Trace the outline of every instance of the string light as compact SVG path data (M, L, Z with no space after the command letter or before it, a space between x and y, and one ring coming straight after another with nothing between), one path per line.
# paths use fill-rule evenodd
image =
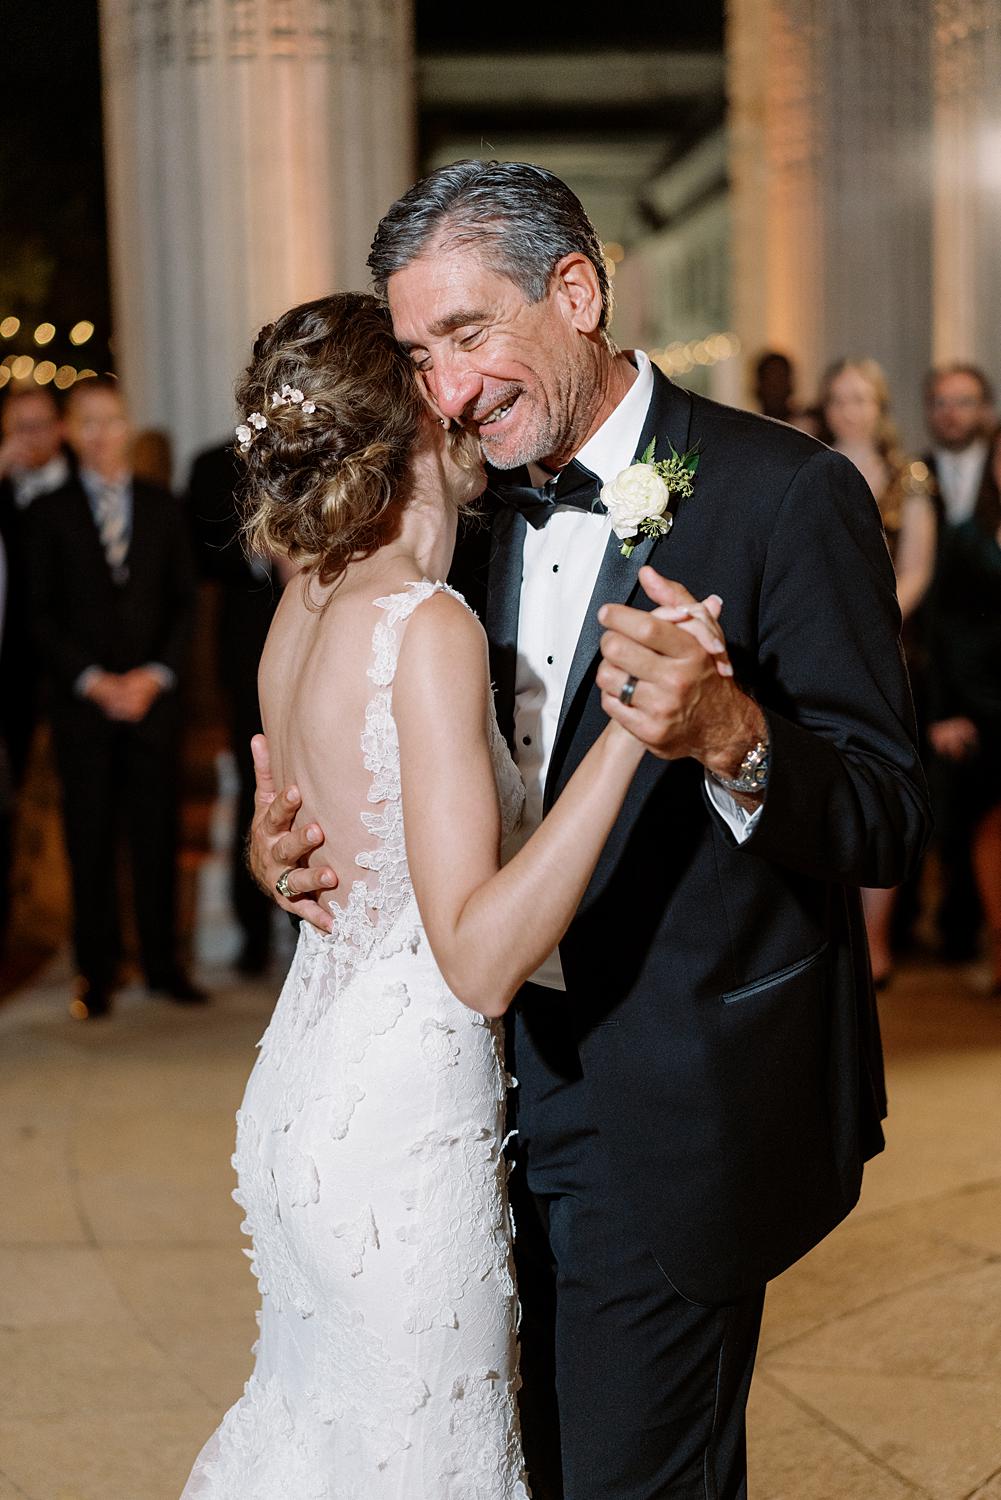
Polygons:
M66 365L62 365L56 371L54 378L54 383L58 389L62 390L66 389L74 383L77 377L77 372L74 366Z
M9 382L11 375L9 367L3 364L0 368L0 390Z
M741 347L739 338L734 333L714 333L703 338L685 343L678 341L672 342L663 349L651 351L651 360L668 376L688 373L696 366L711 366L739 354Z
M20 328L20 320L14 316L7 316L0 323L0 336L6 339L12 338L16 335Z
M97 373L95 370L89 368L78 371L76 377L77 381L96 377Z
M45 385L52 381L57 372L57 368L54 362L50 360L38 362L33 373L33 377L36 383L40 385Z
M16 380L25 380L29 378L34 370L35 362L31 356L22 355L16 357L10 366L12 378Z
M92 336L95 330L95 326L90 320L81 320L74 325L70 332L69 337L71 343L76 346L86 343Z
M44 322L36 327L34 334L34 341L40 346L48 344L54 338L56 331L55 326L49 322Z

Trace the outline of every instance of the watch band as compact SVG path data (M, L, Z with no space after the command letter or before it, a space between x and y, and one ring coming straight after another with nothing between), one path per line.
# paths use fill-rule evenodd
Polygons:
M716 783L729 791L759 796L767 787L769 768L769 743L765 740L759 740L747 752L742 760L736 777L726 777L712 770L708 773Z

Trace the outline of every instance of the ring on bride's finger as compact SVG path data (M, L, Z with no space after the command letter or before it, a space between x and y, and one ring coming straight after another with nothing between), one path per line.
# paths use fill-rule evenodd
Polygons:
M291 888L289 884L289 878L295 867L289 867L280 874L275 883L275 889L285 900L293 900L295 897L295 893Z
M623 705L631 706L638 680L635 676L629 675L621 688L618 696Z

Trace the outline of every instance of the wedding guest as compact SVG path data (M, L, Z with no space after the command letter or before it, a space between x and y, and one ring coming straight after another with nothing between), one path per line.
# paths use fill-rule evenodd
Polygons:
M235 492L242 470L237 468L231 443L206 450L195 458L189 479L187 505L199 573L218 585L217 676L226 707L231 747L238 775L237 817L231 864L230 891L234 913L243 935L236 968L247 975L263 973L269 958L273 906L248 873L243 845L253 816L255 776L249 741L262 730L256 678L261 654L282 587L271 560L248 555L243 546Z
M4 642L0 652L0 733L6 741L15 787L22 783L37 715L37 665L26 619L26 591L23 534L25 513L34 500L63 486L71 476L72 457L64 442L61 411L51 390L34 384L9 391L0 416L0 535L8 558L8 589L4 620Z
M8 755L2 734L0 734L0 959L5 949L10 907L10 882L12 821L11 817L12 789ZM2 537L0 535L0 649L2 649L7 583L6 553Z
M121 818L127 832L142 964L149 989L185 1003L205 1000L178 962L175 917L178 758L180 719L179 683L192 616L194 589L184 514L170 495L134 479L128 463L131 428L125 401L116 380L95 377L72 388L67 405L66 432L79 462L79 474L57 491L32 503L26 533L32 624L49 684L49 701L73 888L75 953L81 979L70 1012L81 1021L108 1013L117 973L120 941L115 875L117 821Z
M63 441L61 411L51 390L33 384L9 390L0 415L0 542L6 558L6 591L0 605L0 742L3 748L2 789L0 793L0 942L2 946L9 906L17 793L23 782L37 718L38 694L38 667L27 619L23 529L26 510L35 498L63 485L70 475L70 457Z
M985 371L971 364L954 363L931 370L925 380L925 411L932 446L924 458L939 489L943 510L942 542L952 527L970 520L974 513L986 470L990 436L994 421L994 389ZM935 821L943 879L937 923L941 941L941 956L945 961L964 962L976 956L982 914L970 855L974 829L964 817L963 785L947 790L950 775L962 784L966 771L960 762L939 765L936 781Z
M972 518L949 529L943 537L938 573L930 604L932 655L930 676L932 719L928 737L935 753L929 771L934 794L944 811L947 829L957 823L972 829L972 865L982 910L988 926L994 995L1001 995L1001 782L997 773L1001 760L1001 436L996 434L989 448L987 465Z
M866 480L878 504L895 571L898 600L905 629L904 639L913 678L920 670L920 646L908 624L929 588L934 571L937 539L937 517L928 465L904 456L892 418L889 388L882 367L873 359L841 359L828 368L821 381L820 401L823 420L822 438L852 461ZM864 889L863 900L875 984L879 989L888 984L892 968L891 927L896 891L892 889Z
M777 351L762 352L756 361L754 368L754 393L758 409L762 414L788 423L795 412L793 398L795 381L792 362L787 356Z
M956 363L931 370L925 380L925 410L931 444L925 460L936 482L942 500L945 525L954 526L969 520L973 515L987 464L989 441L994 422L994 390L988 376L978 366Z
M817 413L804 408L795 400L795 371L793 363L787 355L773 350L766 350L757 359L754 366L754 393L757 410L763 415L788 423L816 436L817 430Z

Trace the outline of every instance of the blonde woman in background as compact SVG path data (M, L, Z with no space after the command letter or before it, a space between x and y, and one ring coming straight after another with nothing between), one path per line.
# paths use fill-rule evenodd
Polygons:
M914 638L907 625L928 590L934 571L937 541L938 515L934 486L926 465L903 454L891 413L890 395L885 373L875 359L842 359L829 366L823 377L819 402L823 418L821 438L850 459L863 474L878 504L896 576L898 600L904 625L903 639L912 675L917 664ZM890 930L896 889L864 889L863 898L875 987L884 988L892 974Z

